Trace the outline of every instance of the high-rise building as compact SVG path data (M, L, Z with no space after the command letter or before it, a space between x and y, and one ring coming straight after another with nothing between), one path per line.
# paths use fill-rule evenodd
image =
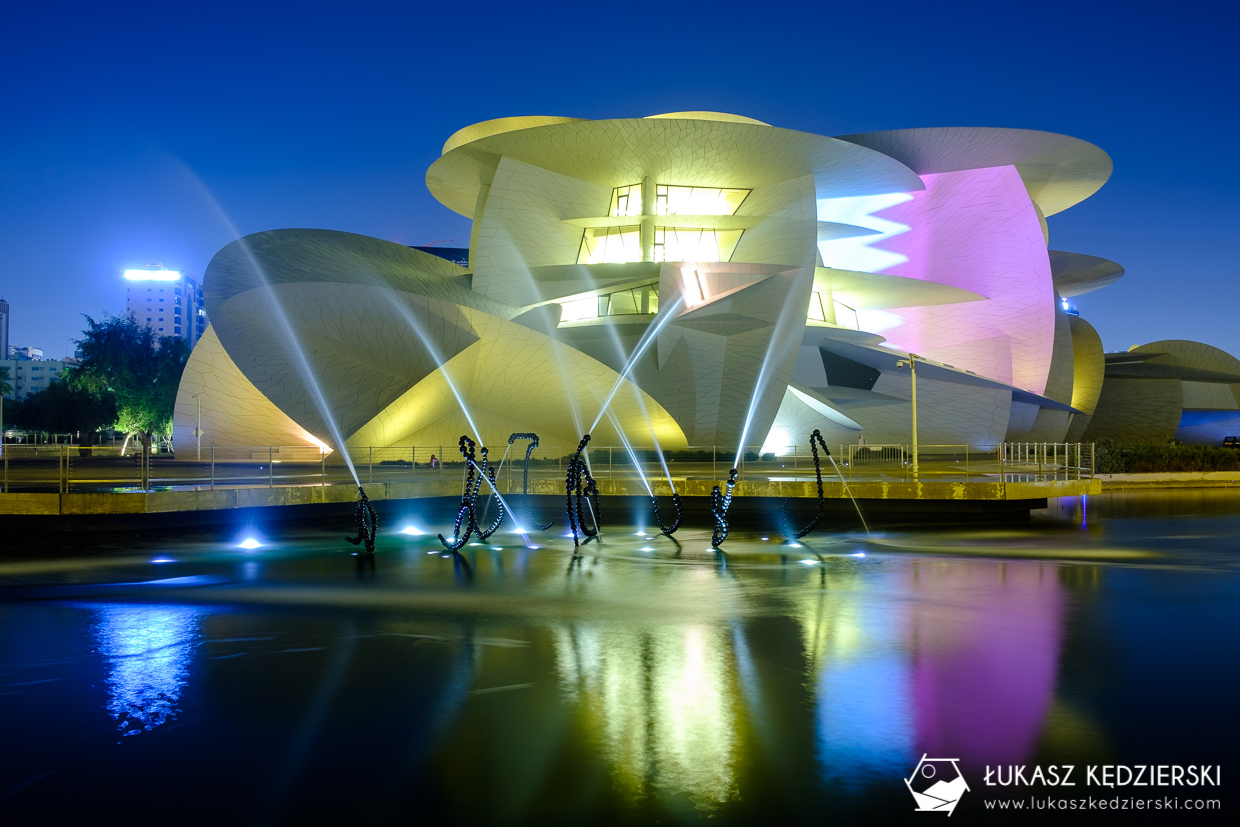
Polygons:
M9 304L2 298L0 298L0 359L7 359L9 348Z
M187 274L159 267L125 270L126 288L126 314L132 314L139 324L151 329L157 342L165 336L176 336L184 339L192 349L206 329L207 321L201 282Z

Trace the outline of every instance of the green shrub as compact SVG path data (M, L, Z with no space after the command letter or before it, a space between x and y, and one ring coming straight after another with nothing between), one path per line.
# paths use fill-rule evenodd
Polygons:
M1156 473L1233 471L1240 470L1240 450L1204 445L1184 445L1174 441L1162 444L1154 443L1138 443L1122 445L1110 440L1100 440L1095 447L1096 473Z

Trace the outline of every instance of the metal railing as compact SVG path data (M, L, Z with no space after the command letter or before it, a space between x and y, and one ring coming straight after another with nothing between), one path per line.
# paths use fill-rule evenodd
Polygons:
M5 444L0 489L3 493L38 492L81 493L257 487L355 485L353 473L361 484L445 481L465 474L465 465L455 445L349 448L347 459L343 452L322 453L314 446L205 446L172 456L141 451L121 457L116 449L59 444L27 445ZM1094 453L1092 444L1009 443L993 446L919 445L915 472L909 445L841 445L832 447L832 459L820 458L824 479L835 478L837 471L849 480L1038 481L1080 479L1094 476ZM596 479L642 479L651 486L670 477L674 486L685 480L723 480L735 463L744 477L778 481L813 481L814 467L809 445L791 446L780 455L752 445L739 452L717 446L690 446L665 450L661 456L653 450L593 445L585 455ZM561 480L575 445L543 445L533 452L530 481ZM525 449L519 443L510 448L504 443L489 452L503 491L520 490Z

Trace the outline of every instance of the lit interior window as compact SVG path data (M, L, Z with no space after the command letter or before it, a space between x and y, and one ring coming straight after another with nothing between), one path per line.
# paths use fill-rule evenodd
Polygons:
M562 311L561 322L581 321L611 316L654 314L658 312L658 283L653 283L608 294L573 300L561 303Z
M821 293L817 291L812 291L811 296L808 313L808 319L823 322L827 321L822 301Z
M584 231L577 262L590 264L636 262L641 261L640 229L638 225L631 226L588 228Z
M641 215L642 201L642 184L634 184L628 186L614 187L609 212L610 217L635 216Z
M833 301L836 318L836 323L841 326L850 327L860 330L859 320L857 312L855 309L836 300Z
M582 299L574 300L561 303L562 312L561 322L579 321L598 318L598 299L592 296Z
M599 297L598 316L610 316L652 314L658 312L658 283L651 284L620 291Z
M729 261L742 235L743 230L721 230L694 228L656 227L654 233L653 260L657 262L668 261L719 262Z
M656 215L734 215L749 193L749 189L695 187L664 185L656 185Z

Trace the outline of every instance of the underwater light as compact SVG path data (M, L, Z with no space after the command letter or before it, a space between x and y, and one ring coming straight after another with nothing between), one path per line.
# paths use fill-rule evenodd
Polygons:
M862 558L860 557L866 557L866 556L865 552L858 552L851 555L850 556Z
M175 562L174 558L166 557L155 557L150 562L154 564L158 564L169 563Z
M245 549L250 550L259 548L263 545L259 541L253 538L247 538L239 544L239 547Z
M402 529L400 533L411 536L421 536L426 533L422 531L413 526L408 526Z
M803 559L798 562L807 565L816 565L818 561L810 559Z

